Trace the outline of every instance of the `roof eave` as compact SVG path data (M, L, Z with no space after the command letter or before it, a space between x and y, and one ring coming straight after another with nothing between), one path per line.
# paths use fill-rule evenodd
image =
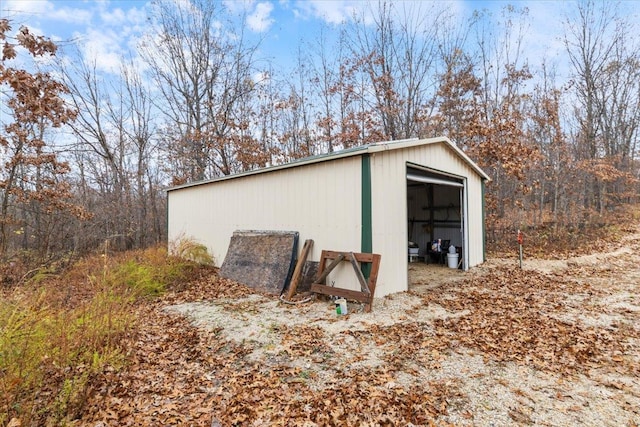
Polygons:
M464 161L485 181L491 181L490 177L462 150L458 147L447 137L435 137L431 138L420 139L416 138L402 141L394 141L377 143L367 146L369 153L381 152L382 151L400 149L437 143L446 143L452 151Z
M279 165L261 168L253 170L211 179L198 181L168 188L166 192L192 187L239 178L286 169L303 166L316 163L344 158L362 154L367 151L367 146L361 146L339 152L310 157Z
M360 155L366 153L373 153L401 149L430 144L439 143L443 143L447 144L449 148L475 171L483 180L487 181L491 180L489 176L459 148L447 137L435 137L423 139L414 138L410 139L375 143L343 150L338 152L310 157L283 164L216 178L189 183L168 188L166 192L192 187L238 178L297 167Z

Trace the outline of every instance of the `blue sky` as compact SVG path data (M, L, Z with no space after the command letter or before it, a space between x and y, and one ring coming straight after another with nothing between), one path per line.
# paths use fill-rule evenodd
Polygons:
M148 0L1 0L0 5L0 15L11 18L15 28L23 24L28 26L35 32L52 38L62 45L71 40L77 42L83 55L97 59L97 66L104 71L117 72L120 58L133 51L140 37L144 34L147 25ZM317 38L322 27L331 34L331 27L349 20L354 12L360 14L369 7L368 2L355 0L222 0L222 4L237 14L244 11L246 18L243 24L246 36L262 39L260 56L273 59L279 65L293 65L301 39L311 43ZM524 42L524 54L531 64L541 64L543 56L551 64L564 62L564 49L561 37L563 32L562 21L572 2L544 0L524 1L498 1L440 0L423 7L447 7L456 19L463 20L474 10L487 9L498 16L502 7L509 3L529 9L529 25ZM640 1L628 0L621 3L635 22L640 21ZM412 5L412 1L407 0L398 4ZM371 4L376 5L378 0L373 0Z
M110 57L114 50L121 51L145 29L149 1L144 0L3 0L0 7L2 15L10 18L18 25L25 24L37 33L46 35L60 41L74 39L93 46L101 51L102 57ZM278 55L285 52L291 53L301 39L310 40L320 31L320 27L324 25L330 27L348 21L354 13L359 14L368 7L367 2L359 0L276 0L272 1L234 0L226 0L221 2L231 11L238 14L245 12L246 16L244 26L248 33L264 39L263 47ZM461 1L440 1L436 3L449 5L455 9L470 9L478 3ZM499 3L490 2L491 6Z
M139 0L101 0L97 1L79 0L4 0L1 7L3 16L11 18L16 25L25 24L37 33L43 34L61 42L72 40L77 40L86 54L93 53L99 59L99 65L106 67L118 61L118 57L133 47L146 28L148 2ZM353 13L360 13L368 7L366 2L349 0L311 0L239 1L229 0L223 3L234 12L246 12L245 30L249 36L262 38L262 53L279 61L293 59L300 40L312 41L319 33L322 26L329 27L350 19ZM532 20L531 35L536 41L531 50L544 45L546 53L559 47L552 37L556 32L550 26L559 25L558 18L563 6L563 2L539 1L515 2L519 6L529 7ZM475 9L487 8L497 13L508 2L498 1L459 1L439 1L434 4L439 7L446 5L457 16L467 16Z

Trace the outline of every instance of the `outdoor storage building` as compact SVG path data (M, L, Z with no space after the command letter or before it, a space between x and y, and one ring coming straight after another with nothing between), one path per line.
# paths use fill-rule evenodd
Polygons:
M232 234L237 230L265 230L298 231L300 240L313 239L314 243L308 260L318 261L323 249L350 252L376 253L382 255L375 297L408 290L408 242L414 242L419 248L419 256L424 257L435 239L447 240L460 251L461 267L465 270L484 261L484 184L489 178L465 153L445 137L377 143L304 159L287 164L175 187L168 190L168 238L170 242L182 238L190 238L206 245L219 266L223 262ZM356 282L339 287L359 288Z

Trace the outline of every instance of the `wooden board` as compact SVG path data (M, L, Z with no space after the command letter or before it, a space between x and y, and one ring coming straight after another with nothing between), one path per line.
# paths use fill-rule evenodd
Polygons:
M377 277L381 259L381 255L369 253L359 253L331 251L323 250L318 270L318 277L311 286L311 292L327 295L342 297L365 303L365 311L370 313L373 301L377 281ZM361 286L361 291L350 290L337 287L329 286L325 284L326 278L333 268L343 261L350 262L353 266ZM366 283L360 266L363 262L371 265L370 274ZM331 260L331 264L327 265L327 260Z
M301 280L297 288L297 292L301 293L310 291L311 287L317 276L318 269L319 265L319 261L307 261L304 266Z
M301 253L301 255L296 264L288 289L286 297L287 300L291 300L294 295L301 280L303 276L303 272L306 261L309 253L313 244L313 239L307 239L304 244Z
M290 231L235 231L232 236L226 256L219 273L221 277L239 282L257 290L275 295L280 295L289 282L292 273L297 252L298 232Z

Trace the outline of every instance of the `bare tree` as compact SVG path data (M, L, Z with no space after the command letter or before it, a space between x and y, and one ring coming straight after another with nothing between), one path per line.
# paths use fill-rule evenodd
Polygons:
M282 93L278 95L278 99L273 109L278 115L275 132L279 134L279 139L284 160L291 160L317 154L321 151L318 145L317 130L313 127L312 118L315 97L311 87L310 69L307 64L308 59L299 49L296 69L281 84L283 88Z
M132 194L132 217L135 218L134 229L136 245L141 248L162 240L164 236L164 227L157 226L165 221L164 209L158 209L158 205L165 204L165 197L163 193L163 186L157 181L158 163L162 161L156 130L157 123L152 119L156 113L149 90L132 63L122 65L122 73L124 88L120 95L124 98L126 110L126 123L123 123L123 128L130 145L128 157L132 164L128 165L133 183L130 187Z
M607 208L625 201L632 200L635 193L635 182L634 175L638 172L633 162L640 133L640 57L638 47L631 44L625 31L621 29L617 36L618 41L612 54L612 58L603 71L601 83L596 86L596 108L599 113L597 118L603 147L603 158L598 164L596 168L600 174L600 196Z
M478 141L473 150L474 157L488 172L493 180L488 190L488 199L489 214L501 219L511 209L522 210L523 196L531 191L531 183L526 181L526 171L536 159L536 147L526 138L526 129L528 118L528 106L530 95L527 90L527 84L532 78L528 64L522 60L522 40L526 30L528 10L507 6L502 11L501 20L497 21L490 15L477 15L476 42L482 86L481 117L474 129ZM514 221L518 221L516 214Z
M588 0L577 4L577 19L567 19L566 26L565 43L575 78L575 88L577 106L575 114L578 124L579 151L576 153L583 162L585 172L594 168L598 163L597 159L602 155L600 120L602 106L598 101L598 86L601 84L608 65L612 60L619 37L614 37L615 26L613 4L609 2L596 2ZM594 206L601 210L605 207L601 199L602 183L595 175L587 173L584 180L585 184L583 199L585 208Z
M66 104L63 97L67 91L66 87L46 72L39 71L31 73L11 65L18 52L17 46L24 48L33 57L55 56L57 47L52 41L40 36L34 36L25 26L19 29L13 40L10 36L12 27L7 19L0 19L0 40L2 44L2 60L0 64L0 85L3 89L2 130L0 134L0 148L3 160L0 178L0 256L5 256L10 242L15 240L14 236L22 235L23 247L28 244L33 230L36 249L46 256L51 248L54 229L60 224L55 221L55 215L59 212L68 212L83 218L87 212L71 202L71 191L66 176L70 170L68 163L61 161L48 134L49 129L58 128L75 120L75 111Z
M111 236L117 236L123 241L127 239L131 242L131 184L128 167L128 158L130 142L125 127L128 120L128 108L122 96L122 87L118 87L119 81L111 82L116 87L109 87L97 70L95 59L83 60L78 52L74 61L68 61L61 65L61 74L70 90L70 98L78 114L77 120L70 126L77 140L75 150L79 151L76 160L82 163L81 167L85 176L84 183L88 185L91 191L86 190L82 193L90 196L90 200L83 200L83 204L90 207L97 215L94 219L98 224L94 233L83 235L88 243L82 245L93 246Z
M309 56L305 61L310 64L309 77L312 96L319 101L311 103L314 108L315 127L317 135L317 144L323 152L331 152L363 143L366 139L366 131L361 127L358 113L361 109L362 89L358 87L357 76L357 60L350 57L346 40L345 28L341 28L337 33L337 38L333 43L329 42L328 32L324 28L319 37L308 49Z
M531 122L527 134L530 139L536 142L541 158L537 166L532 172L529 180L536 183L536 188L532 195L533 204L538 208L529 210L538 212L536 216L531 216L539 225L549 220L556 228L562 218L567 218L570 207L570 203L575 197L575 188L571 185L572 179L572 174L576 173L577 166L575 160L571 155L571 147L562 125L564 119L561 113L562 98L566 91L555 86L555 73L543 64L540 83L535 86L532 96L530 117ZM547 212L551 213L550 217L545 216Z
M232 173L264 164L268 156L260 150L260 144L251 136L247 110L254 105L249 101L255 91L255 83L252 79L256 70L254 57L256 46L248 45L240 28L232 28L219 18L226 15L222 3L198 0L188 3L155 1L151 20L155 30L141 47L141 52L151 67L163 99L161 111L165 112L168 122L166 144L173 152L174 181L198 180Z
M95 60L84 59L75 51L74 59L61 62L59 70L70 90L70 99L79 113L75 123L70 126L77 141L72 150L77 169L77 196L83 205L95 213L91 224L78 224L84 230L76 240L76 249L91 249L109 238L111 246L124 248L143 247L161 240L164 233L157 225L158 221L164 222L164 216L156 206L164 198L161 192L163 184L157 181L158 165L153 163L161 156L157 140L155 114L150 91L132 62L123 62L117 76L103 76L97 69Z
M478 65L467 47L469 34L476 22L477 16L469 20L469 25L461 25L457 27L450 25L442 28L438 52L443 68L438 75L438 89L434 100L435 108L424 131L428 134L448 136L462 148L470 153L479 142L478 125L482 120L482 105L483 95L481 78L477 76Z
M343 49L342 36L335 46L329 46L327 41L325 32L322 31L317 41L315 52L315 64L312 59L308 61L313 64L313 75L311 81L315 89L315 94L318 99L317 116L317 126L323 142L326 147L325 151L329 153L333 152L336 148L337 142L335 133L339 125L339 113L336 108L334 100L340 92L339 87L345 81L341 81L339 73L336 69L336 64L340 64L340 68L344 67L342 53ZM330 55L331 51L335 55Z
M437 5L431 5L431 9L426 11L420 6L394 3L383 1L378 3L376 10L371 9L373 20L373 27L368 26L364 15L355 25L350 43L352 53L359 62L359 69L367 79L362 85L369 90L363 98L378 118L382 136L387 139L399 139L416 137L431 113L427 109L430 105L436 89L435 78L437 71L436 67L438 31L444 15Z

